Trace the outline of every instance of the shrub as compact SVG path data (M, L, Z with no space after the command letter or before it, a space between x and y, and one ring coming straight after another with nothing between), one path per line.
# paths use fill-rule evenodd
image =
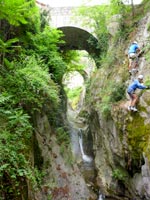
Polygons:
M125 182L125 181L127 177L126 173L122 170L120 169L115 169L113 172L113 176L112 174L113 178L114 178L119 181L121 181Z

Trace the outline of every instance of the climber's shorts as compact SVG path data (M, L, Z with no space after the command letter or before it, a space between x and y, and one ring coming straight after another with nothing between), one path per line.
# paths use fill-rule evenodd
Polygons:
M133 59L137 57L137 54L135 53L130 53L128 56L129 59Z
M132 92L128 92L129 95L132 100L133 98L133 94L135 94L135 91L130 91Z

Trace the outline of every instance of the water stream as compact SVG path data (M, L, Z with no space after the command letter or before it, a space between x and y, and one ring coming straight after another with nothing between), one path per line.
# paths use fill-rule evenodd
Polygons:
M95 182L96 174L97 174L95 166L94 159L93 155L91 156L93 150L92 149L91 141L87 141L88 139L86 138L88 134L88 125L84 123L84 119L78 116L82 108L86 91L85 87L83 84L83 89L81 94L80 95L80 99L76 108L77 109L73 109L71 105L68 100L67 109L67 117L70 130L70 134L72 151L74 157L77 163L79 163L79 167L83 177L84 177L86 183L89 187L92 192L93 188L95 190L93 192L97 194L97 200L105 200L105 198L102 192L98 190L97 186L95 185L96 181Z
M100 193L98 200L104 200L102 193L101 195Z
M79 141L80 149L83 161L86 162L90 163L90 161L91 163L93 159L89 156L84 153L83 142L82 130L80 128L79 130Z

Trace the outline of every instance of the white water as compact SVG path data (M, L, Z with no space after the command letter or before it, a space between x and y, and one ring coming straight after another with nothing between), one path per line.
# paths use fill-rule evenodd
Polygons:
M98 200L103 200L103 198L102 194L100 194Z
M103 198L101 194L98 199L99 200L103 200Z
M92 162L92 158L86 155L84 152L83 146L83 142L81 130L80 129L79 142L80 148L83 161L88 162Z
M103 195L99 190L99 195L98 200L104 200L105 199L105 195Z

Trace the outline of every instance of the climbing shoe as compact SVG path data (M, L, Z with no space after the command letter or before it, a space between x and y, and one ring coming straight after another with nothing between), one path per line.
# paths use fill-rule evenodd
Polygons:
M138 71L138 69L134 68L133 70L132 68L132 73L137 73Z
M130 111L131 110L131 106L128 106L128 110Z
M135 111L135 112L138 111L137 108L133 107L132 106L130 110Z
M130 76L132 73L132 71L130 69L129 72Z

